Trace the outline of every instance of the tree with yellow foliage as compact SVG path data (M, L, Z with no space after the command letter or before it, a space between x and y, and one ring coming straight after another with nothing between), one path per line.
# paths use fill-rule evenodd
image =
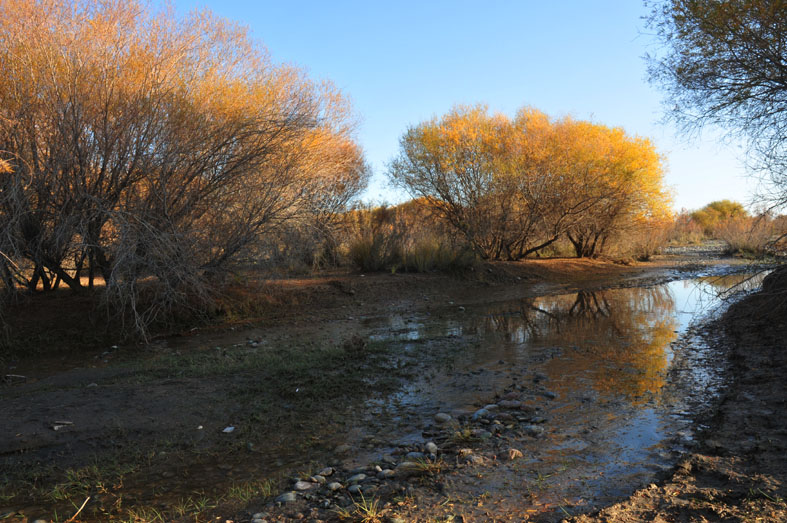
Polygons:
M206 304L206 276L219 272L248 247L284 223L310 215L322 224L363 187L369 174L360 149L353 140L353 117L348 102L330 83L314 83L298 69L273 63L265 50L248 39L245 29L202 10L179 19L168 7L154 12L140 1L62 0L0 0L0 157L11 169L0 178L0 265L14 262L31 290L56 288L61 281L73 289L83 286L81 276L103 277L113 302L133 309L140 328L184 303ZM140 279L153 276L160 295L142 315L137 304ZM6 288L13 290L17 283L6 278Z
M622 130L567 118L554 121L544 114L531 108L521 109L513 121L503 115L490 115L485 106L456 108L440 119L436 118L408 129L400 140L400 154L390 163L389 174L394 182L408 190L413 196L424 198L432 209L461 233L483 258L518 260L549 245L566 233L580 256L594 255L609 237L637 221L653 219L669 212L669 197L664 188L659 156L649 140L628 137Z

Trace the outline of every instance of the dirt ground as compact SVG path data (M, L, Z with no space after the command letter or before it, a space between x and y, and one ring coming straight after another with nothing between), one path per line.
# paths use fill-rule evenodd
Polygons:
M366 348L364 339L366 320L398 311L440 314L447 309L492 300L665 281L719 261L713 253L681 253L630 266L595 260L539 260L481 265L470 275L341 273L254 283L263 300L252 316L228 317L219 325L157 338L144 345L114 344L110 335L91 336L87 348L73 349L85 340L84 332L73 335L74 326L30 339L51 345L30 357L18 354L2 360L0 395L0 521L67 521L88 500L74 521L199 521L204 520L251 521L254 508L278 494L308 453L312 463L326 463L353 421L345 415L360 398L353 391L370 387L381 397L412 377L411 370L389 370L379 347ZM719 343L720 350L728 350L734 377L697 450L665 480L598 514L578 517L575 521L784 521L787 429L784 344L785 320L761 322L746 301L716 325L728 333ZM447 520L445 506L415 510L405 506L395 512L413 520ZM40 311L69 309L69 298L55 297L44 303L26 304L28 316ZM527 515L496 514L492 508L459 517L468 520L524 520ZM418 482L425 491L438 493L445 478L433 470ZM270 509L271 519L308 518L308 505L299 512ZM393 491L384 503L404 503ZM366 362L354 373L361 350ZM260 463L267 464L263 480L259 473ZM344 386L336 390L337 376Z

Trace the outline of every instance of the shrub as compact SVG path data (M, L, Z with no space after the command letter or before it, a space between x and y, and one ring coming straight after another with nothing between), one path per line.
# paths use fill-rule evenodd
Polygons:
M716 236L727 244L726 254L740 254L761 257L765 255L772 238L774 230L772 221L765 215L754 218L739 218L726 220L716 226Z

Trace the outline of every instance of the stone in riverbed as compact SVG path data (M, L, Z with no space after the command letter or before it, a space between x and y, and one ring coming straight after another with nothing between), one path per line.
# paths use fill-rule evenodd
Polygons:
M334 491L339 490L343 488L342 484L337 482L332 482L327 485L328 490Z
M393 478L396 474L393 470L389 469L384 469L378 473L376 477L381 480L385 480Z
M319 475L312 476L310 479L312 483L323 484L327 483L326 482L326 478L324 476L317 474Z
M357 484L354 484L349 487L348 486L348 491L352 494L354 494L361 493L362 489L361 485Z
M295 483L293 488L297 491L303 491L311 489L314 485L314 483L299 480Z
M367 478L366 474L361 473L357 473L346 480L350 483L358 483L366 479Z
M441 424L448 423L452 418L449 414L443 413L439 413L435 414L434 419L436 422Z
M395 470L395 474L400 477L404 477L412 475L421 473L423 469L421 465L415 462L409 461L404 461L398 465Z
M334 473L334 469L331 467L327 467L318 472L318 475L325 477L330 476Z
M480 419L485 418L490 415L490 413L487 409L483 408L479 409L473 414L471 420L476 421Z
M405 460L409 461L420 460L424 460L425 458L425 454L420 452L416 452L414 451L412 452L408 452L405 456Z
M337 446L334 452L337 454L344 454L348 453L351 449L352 447L349 445L343 444L345 445L341 445Z
M291 492L286 492L282 494L275 498L275 502L282 503L294 502L297 498L296 492L290 491Z
M532 425L524 425L522 428L525 433L529 436L538 437L544 434L544 430L542 426Z
M521 401L513 400L501 400L498 404L501 408L512 409L516 409L520 408L522 404Z
M438 451L438 447L435 443L430 441L426 443L425 447L426 453L436 455Z

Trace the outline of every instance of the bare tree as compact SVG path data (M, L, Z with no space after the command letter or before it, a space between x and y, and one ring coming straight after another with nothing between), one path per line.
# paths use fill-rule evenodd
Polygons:
M650 79L665 91L668 115L689 131L700 129L710 123L726 128L731 134L743 137L750 145L750 158L767 180L767 191L761 198L776 208L787 205L787 3L783 0L724 1L712 0L668 0L653 3L649 26L655 30L664 50L648 58Z

